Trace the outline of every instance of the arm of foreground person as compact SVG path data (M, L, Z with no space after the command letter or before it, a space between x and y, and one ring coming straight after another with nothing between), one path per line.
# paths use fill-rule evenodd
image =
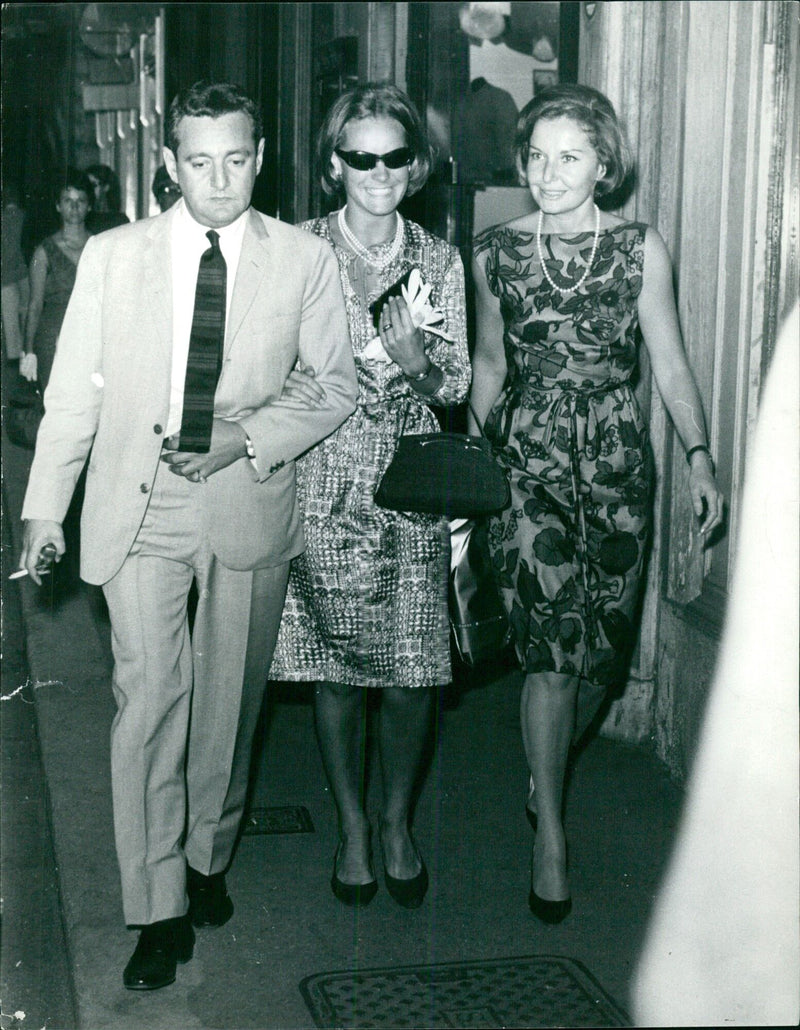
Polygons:
M737 563L723 639L674 855L658 897L634 981L632 1003L635 1026L797 1026L800 1015L800 960L798 784L798 446L798 310L796 306L780 335L766 387L746 475Z

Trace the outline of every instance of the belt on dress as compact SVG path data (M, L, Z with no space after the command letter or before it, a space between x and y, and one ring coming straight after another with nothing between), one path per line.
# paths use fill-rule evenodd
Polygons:
M584 591L584 609L587 621L587 641L590 651L594 649L599 639L599 631L590 593L589 576L588 539L584 505L581 488L580 458L576 418L578 402L585 398L595 399L619 390L632 391L628 381L601 386L595 389L547 388L529 387L533 391L550 396L557 395L545 426L543 442L548 451L552 451L559 426L564 426L566 430L572 500L578 529L577 549ZM591 438L597 433L597 420L594 408L590 404L587 416L585 434Z

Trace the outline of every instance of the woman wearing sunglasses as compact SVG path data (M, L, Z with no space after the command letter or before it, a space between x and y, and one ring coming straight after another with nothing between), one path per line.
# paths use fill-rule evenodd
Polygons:
M376 894L370 823L366 808L366 758L367 688L382 689L377 741L384 789L378 830L387 889L399 906L417 908L429 886L426 867L410 833L412 796L421 771L435 688L451 679L447 601L449 542L447 521L434 516L397 514L375 506L373 495L403 433L427 433L439 427L429 405L451 405L465 400L469 382L463 267L457 250L399 215L398 204L423 186L431 168L430 152L418 113L404 93L390 85L366 85L347 92L334 101L322 127L316 148L323 190L346 201L338 211L303 226L332 243L338 259L360 389L357 411L339 430L298 462L298 495L305 519L307 551L295 560L271 675L273 679L315 682L315 717L322 758L338 810L339 834L331 882L334 895L346 905L366 905ZM415 270L410 289L422 291L410 307L397 284Z

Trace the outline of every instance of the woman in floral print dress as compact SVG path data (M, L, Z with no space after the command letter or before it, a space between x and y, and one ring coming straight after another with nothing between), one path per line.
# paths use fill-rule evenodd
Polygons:
M539 210L485 232L474 243L477 333L471 403L510 478L512 503L490 523L490 542L494 564L508 608L518 657L525 673L521 702L522 734L531 774L528 810L536 832L529 898L530 909L545 922L559 922L571 911L562 812L565 769L575 727L579 688L598 699L607 686L622 681L634 636L641 573L650 530L653 469L647 430L631 386L637 366L637 331L642 331L658 388L688 455L693 506L706 535L721 521L723 505L707 444L701 400L684 354L673 294L670 259L656 230L601 211L594 200L620 187L630 169L626 145L612 106L601 93L584 86L560 85L540 94L519 114L516 141L518 167Z
M347 203L337 213L306 223L304 227L331 242L339 262L360 391L356 413L298 463L298 498L303 513L308 550L293 563L284 614L271 672L273 679L316 682L315 715L321 752L338 811L340 834L331 883L335 897L347 904L368 904L376 890L370 847L370 829L364 806L364 720L367 688L381 688L379 744L384 797L379 828L388 889L397 903L411 909L421 903L427 887L427 871L409 831L410 805L428 733L434 688L451 679L447 598L449 535L447 520L431 516L395 513L378 507L372 497L403 433L431 432L439 427L430 405L453 405L465 399L470 383L463 270L458 250L398 215L397 204L424 184L431 164L419 116L404 93L392 86L365 86L346 93L333 104L320 133L319 157L325 191L344 193ZM411 307L399 295L386 302L376 326L369 306L414 268L431 291L427 306L420 295Z

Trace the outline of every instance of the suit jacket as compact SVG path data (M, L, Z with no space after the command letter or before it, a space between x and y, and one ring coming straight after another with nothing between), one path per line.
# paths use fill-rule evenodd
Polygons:
M160 457L168 412L172 357L171 230L173 210L90 238L81 257L75 287L63 322L21 517L62 521L83 465L90 454L82 519L81 576L90 583L104 583L116 573L130 550L143 519ZM317 237L250 209L236 276L215 403L215 416L240 422L255 445L258 473L246 457L211 475L206 484L199 484L205 528L214 554L229 568L243 570L283 563L305 547L296 499L294 459L333 431L355 408L357 385L338 268L332 249ZM313 369L328 398L318 410L278 398L297 357Z

